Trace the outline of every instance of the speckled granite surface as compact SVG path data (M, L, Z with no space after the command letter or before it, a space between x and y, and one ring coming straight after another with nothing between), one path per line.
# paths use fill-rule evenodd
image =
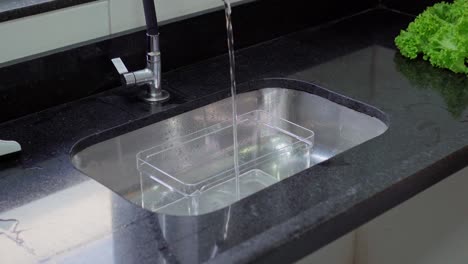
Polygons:
M240 51L238 55L239 82L271 77L292 78L319 85L338 93L377 107L385 113L390 129L380 136L255 194L225 209L197 217L177 217L151 213L140 208L112 192L104 186L73 168L69 154L74 144L86 137L93 136L97 140L113 133L117 135L127 128L164 119L226 96L228 82L227 57L220 57L165 74L164 78L175 98L163 107L152 108L133 99L131 90L117 89L0 125L0 138L18 140L25 149L20 157L0 162L0 254L6 262L115 263L245 263L249 262L288 263L310 253L468 165L468 122L466 78L435 69L420 61L408 62L397 55L392 44L393 38L412 18L382 10L377 10L319 29L310 29L292 34ZM304 89L311 92L325 91L307 84ZM333 101L343 98L335 95Z

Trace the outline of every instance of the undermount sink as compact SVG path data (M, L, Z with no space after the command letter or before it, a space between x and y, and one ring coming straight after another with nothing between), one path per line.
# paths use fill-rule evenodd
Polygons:
M286 121L291 122L307 131L314 131L314 146L306 152L301 152L300 161L288 161L277 157L267 165L275 168L273 173L268 174L256 169L252 170L235 184L231 179L199 193L194 197L177 191L167 185L157 181L141 169L141 155L153 147L167 144L168 140L176 138L183 138L202 130L232 119L231 97L222 100L127 133L84 148L73 150L72 163L78 170L100 182L115 192L138 205L149 210L172 215L200 215L220 209L312 166L382 134L388 129L387 125L378 118L362 113L306 91L307 87L303 89L266 88L238 94L238 115L254 112L259 110ZM334 96L354 103L349 104L361 109L372 108L375 113L382 113L378 110L335 94ZM172 166L176 166L186 155L172 155L168 161ZM332 93L309 84L301 84L312 86L314 91L321 90L316 94ZM210 158L206 158L201 164L210 163ZM202 139L204 145L209 139ZM238 195L233 195L236 189Z

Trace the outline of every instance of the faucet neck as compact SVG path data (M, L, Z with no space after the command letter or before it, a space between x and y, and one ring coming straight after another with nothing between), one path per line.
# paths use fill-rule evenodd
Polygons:
M153 35L147 34L147 53L160 53L159 36L159 34Z
M145 16L145 18L147 26L147 34L150 35L157 35L159 34L159 30L156 12L154 0L143 0L143 4Z
M147 68L137 71L129 72L120 58L116 58L112 60L113 64L121 75L125 85L139 85L147 87L147 91L142 96L144 100L151 103L162 102L169 99L169 93L161 89L161 55L159 43L159 31L154 2L154 0L143 0L145 15L147 26L147 54L146 58L147 64Z

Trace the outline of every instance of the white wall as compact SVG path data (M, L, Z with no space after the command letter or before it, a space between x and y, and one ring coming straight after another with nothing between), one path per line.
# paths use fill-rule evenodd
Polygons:
M144 26L144 18L141 0L102 0L94 2L62 9L27 17L0 23L0 63L2 63L59 48L120 32ZM221 6L221 0L155 0L158 14L158 20L162 22ZM234 0L231 2L238 2L242 0Z

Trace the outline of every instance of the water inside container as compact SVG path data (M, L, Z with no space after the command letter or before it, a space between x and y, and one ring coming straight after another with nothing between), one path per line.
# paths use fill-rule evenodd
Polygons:
M313 144L314 136L313 132L288 121L271 115L267 112L257 110L238 116L237 130L238 152L234 150L233 124L229 121L223 122L182 137L175 138L163 144L144 151L138 154L138 168L144 178L154 181L166 187L169 191L166 196L172 199L159 198L159 202L151 202L155 206L164 207L178 200L177 206L191 209L191 213L198 214L214 207L229 204L268 186L282 179L309 167L310 163L310 151ZM238 175L233 156L238 154ZM251 178L267 180L258 180L256 184L247 184ZM224 201L220 203L218 197L222 194ZM207 197L211 197L218 202L210 201Z

